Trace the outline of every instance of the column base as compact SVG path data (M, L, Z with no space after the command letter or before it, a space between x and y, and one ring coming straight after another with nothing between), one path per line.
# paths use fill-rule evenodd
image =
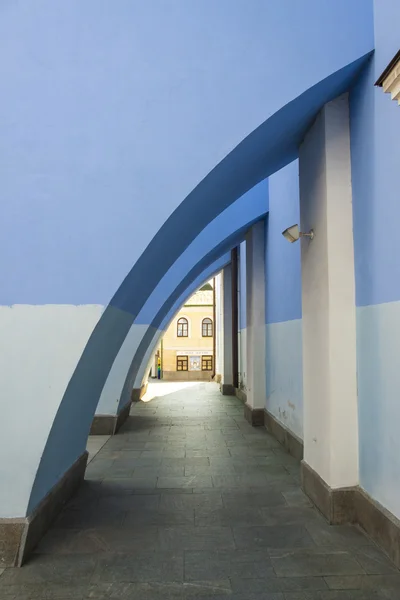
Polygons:
M264 409L256 409L252 407L246 402L244 406L244 417L252 426L256 427L264 425Z
M286 450L286 451L300 462L303 458L303 451L304 449L302 440L298 437L275 418L271 413L264 409L264 425L268 432L272 434Z
M72 496L84 478L88 455L86 450L69 469L40 503L32 514L27 517L8 519L0 519L0 567L20 567L38 543L66 503Z
M142 397L146 394L148 387L148 382L144 383L140 388L136 388L132 389L131 395L131 399L132 403L140 401Z
M94 416L90 431L90 435L115 435L123 424L128 418L130 413L131 401L129 401L120 411L117 415L96 415Z
M330 488L322 478L303 460L301 466L302 487L304 491L330 523L334 525L349 523L357 524L383 549L398 568L400 568L400 521L359 487L335 489Z
M216 374L214 377L214 381L219 384L221 384L222 378L221 374Z
M233 396L235 396L235 389L233 385L231 384L222 383L220 387L220 392L221 390L222 395Z
M235 393L234 395L245 404L247 401L247 395L245 391L239 388L235 388Z
M303 489L323 515L324 515L330 524L336 524L351 523L355 522L354 501L355 487L334 489L329 487L323 479L303 460L301 463L301 479Z

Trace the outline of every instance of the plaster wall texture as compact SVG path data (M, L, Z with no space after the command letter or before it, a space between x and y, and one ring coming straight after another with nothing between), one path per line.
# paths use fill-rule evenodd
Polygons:
M304 460L333 488L347 487L359 484L358 463L358 423L357 400L355 296L350 146L348 96L345 94L326 105L309 131L300 149L300 199L301 231L315 230L315 239L302 238L301 246L303 336L304 443Z

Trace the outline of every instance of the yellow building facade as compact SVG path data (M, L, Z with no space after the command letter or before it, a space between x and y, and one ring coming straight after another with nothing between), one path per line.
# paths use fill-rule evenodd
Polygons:
M214 294L211 281L193 295L176 315L164 335L159 351L163 379L170 380L197 380L210 381L214 374Z

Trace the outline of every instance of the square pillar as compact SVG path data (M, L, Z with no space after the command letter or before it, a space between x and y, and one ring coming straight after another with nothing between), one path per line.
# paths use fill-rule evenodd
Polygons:
M245 418L255 426L264 424L264 412L266 397L266 355L265 332L265 223L263 219L254 225L246 236L246 313L247 337L246 352L247 374L247 400L245 406Z
M222 337L223 339L223 352L221 389L222 395L235 395L235 389L233 383L233 357L232 353L233 347L232 322L232 267L230 263L224 268L222 273L223 317Z
M304 457L302 472L304 489L331 522L343 522L351 519L349 489L358 484L358 422L356 366L356 323L350 142L348 96L344 94L325 106L306 135L299 152L301 232L314 231L314 239L301 238L303 337L304 440Z

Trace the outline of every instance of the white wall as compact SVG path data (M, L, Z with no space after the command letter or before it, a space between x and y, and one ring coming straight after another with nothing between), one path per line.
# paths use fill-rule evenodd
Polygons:
M54 419L67 386L89 338L103 311L102 305L73 306L69 305L47 305L41 306L16 305L8 307L0 307L0 385L2 392L0 399L1 422L8 425L2 428L0 439L0 468L0 518L20 517L25 515L35 475Z

